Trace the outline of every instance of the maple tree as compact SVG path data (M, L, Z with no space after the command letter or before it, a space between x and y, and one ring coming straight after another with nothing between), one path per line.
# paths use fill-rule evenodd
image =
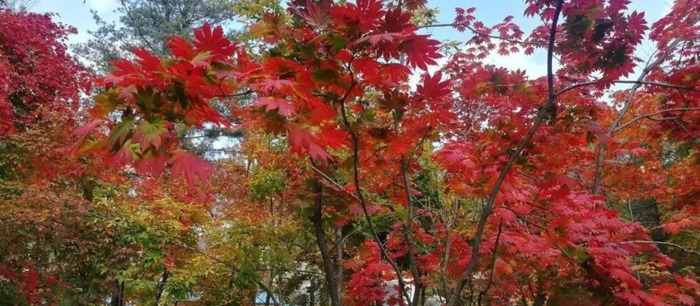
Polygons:
M305 303L319 300L332 305L512 305L574 304L579 305L693 305L700 297L695 265L699 242L698 142L700 121L700 2L693 0L676 0L668 14L649 25L644 13L628 10L629 0L525 0L524 15L543 21L527 34L509 17L491 27L478 20L476 8L457 8L452 24L419 23L427 2L362 0L355 2L291 1L286 12L269 11L250 27L246 44L227 39L222 27L206 23L188 39L174 35L167 41L168 55L156 55L144 47L133 47L131 57L112 61L113 71L95 80L97 91L85 118L75 118L80 90L85 90L90 77L65 54L61 40L69 29L51 23L47 16L4 12L8 38L22 19L41 19L32 26L57 34L24 43L37 47L51 41L54 47L24 54L14 41L1 49L4 55L40 54L38 63L63 62L35 75L23 69L24 60L6 60L0 68L22 77L6 79L3 124L12 128L2 135L3 178L2 220L27 230L7 239L13 246L28 241L47 241L47 248L2 248L10 259L0 262L0 275L12 281L12 288L0 287L0 293L31 303L69 299L71 293L56 288L91 288L75 274L109 288L85 297L96 300L109 296L113 306L133 302L173 303L196 297L200 303L251 303L256 294L265 292L268 303ZM210 127L244 131L229 158L210 161L183 148L182 130ZM484 64L488 55L521 53L546 57L546 75L532 79L523 71ZM449 27L472 34L463 49L448 57L441 54L441 42L422 32L425 27ZM50 90L20 90L68 70L75 79L56 78ZM646 60L634 56L645 38L659 49ZM56 254L90 253L88 259L61 259ZM654 222L642 221L644 205L651 207ZM65 241L81 246L63 251Z
M72 136L81 118L74 116L84 101L92 79L91 75L68 54L65 44L66 35L75 31L67 26L52 22L52 16L25 12L1 11L0 57L2 61L2 104L8 112L1 117L0 157L0 222L3 234L0 240L0 299L3 304L21 305L52 304L88 304L103 303L109 296L113 302L123 301L126 289L123 285L125 278L146 282L149 293L155 291L155 281L148 278L155 274L160 276L173 247L167 241L177 241L185 246L191 245L193 232L186 229L197 222L181 223L181 217L191 215L194 220L201 220L201 208L190 204L203 200L173 190L150 182L139 183L121 175L102 171L106 165L101 159L86 155L79 157L74 154ZM148 196L137 200L129 193L135 188L148 187ZM197 253L181 251L183 260ZM130 301L137 301L137 294L129 294Z
M0 67L0 75L3 85L0 94L0 125L3 135L14 133L17 127L30 125L45 114L52 112L60 113L65 108L71 108L74 112L79 106L77 92L87 89L89 78L85 69L73 62L66 51L65 36L76 31L72 27L51 23L48 15L21 13L13 13L8 10L2 10L0 18L0 36L3 40ZM71 78L65 78L64 75L75 75Z

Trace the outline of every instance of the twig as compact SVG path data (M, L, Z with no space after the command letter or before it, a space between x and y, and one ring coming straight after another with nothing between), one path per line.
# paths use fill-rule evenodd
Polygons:
M512 39L485 33L479 31L474 28L467 23L443 23L441 24L435 24L419 26L418 28L427 28L450 27L454 27L463 26L468 29L473 33L477 35L491 38L510 42L525 45L547 46L545 42L530 42Z
M652 241L637 240L633 241L629 241L621 242L621 244L649 244L662 245L666 245L674 247L679 249L683 251L683 252L695 254L700 256L700 252L696 250L691 249L687 249L680 245L673 243L669 242L657 241Z
M655 82L651 82L640 80L618 80L616 81L611 81L611 83L628 84L645 85L670 88L677 89L689 90L694 91L700 91L692 87L689 87L672 84L667 83ZM559 91L554 95L557 97L567 92L577 88L595 85L601 82L597 80L583 83L575 84L565 88Z
M521 220L527 224L531 225L543 231L547 237L551 240L555 247L564 255L574 263L577 263L575 259L569 254L558 244L556 240L551 234L549 230L545 227L539 224L533 222L524 217L513 210L507 207L500 207L500 208L509 210L515 214L517 218Z
M415 215L415 210L414 203L412 200L412 195L410 190L408 174L408 164L405 156L402 156L401 161L401 168L402 180L405 194L407 198L408 216L405 222L405 237L408 250L408 256L410 269L414 279L414 292L412 302L417 305L421 304L419 299L422 286L421 274L416 262L415 253L412 236L412 226Z
M493 252L490 264L491 268L488 281L487 284L483 290L479 293L478 300L478 304L481 305L481 303L483 296L488 290L491 286L493 282L493 278L495 269L495 263L497 255L497 250L502 231L502 222L500 222L499 225L497 234L493 250Z
M257 91L249 89L249 90L246 91L241 93L231 94L225 94L215 95L214 97L226 98L230 98L243 96L255 93L259 93L259 91Z
M314 166L312 164L311 166L312 170L313 170L318 174L322 176L325 180L334 185L337 189L341 190L351 196L357 201L361 203L360 197L358 199L357 195L349 191L344 188L338 183L322 171Z
M650 119L654 120L654 118L651 118L652 116L668 112L681 111L693 111L700 110L700 107L695 107L691 108L672 108L661 110L651 113L637 116L630 120L625 123L621 124L616 128L613 131L613 133L617 132L622 129L634 123L639 120L647 118Z

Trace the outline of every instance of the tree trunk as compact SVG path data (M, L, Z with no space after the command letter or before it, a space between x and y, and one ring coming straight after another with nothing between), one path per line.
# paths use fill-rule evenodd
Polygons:
M163 271L161 279L158 283L156 287L156 300L155 298L156 305L158 305L164 291L164 288L170 274L166 267L163 267Z
M338 288L338 284L332 258L326 241L326 237L323 226L322 205L322 186L320 182L316 181L314 184L315 199L314 200L313 214L311 218L314 228L317 243L321 253L325 275L326 283L331 300L331 306L340 306L341 302Z
M111 301L110 302L110 306L125 306L125 285L123 281L118 284L117 290L112 297Z
M343 250L342 246L343 238L342 227L340 225L336 229L336 243L335 247L336 255L335 261L336 277L336 288L338 297L342 297L343 278L344 274L343 265Z

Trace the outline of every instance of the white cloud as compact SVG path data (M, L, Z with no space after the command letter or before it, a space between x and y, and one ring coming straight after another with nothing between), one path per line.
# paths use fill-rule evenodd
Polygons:
M496 53L493 53L486 58L484 62L487 64L493 65L497 67L503 67L512 70L524 70L530 79L535 79L539 77L547 75L547 67L546 63L536 61L536 59L544 59L546 56L543 51L538 51L531 55L527 55L523 52L513 53L509 55L500 55ZM559 65L555 59L554 64L554 70L558 69Z

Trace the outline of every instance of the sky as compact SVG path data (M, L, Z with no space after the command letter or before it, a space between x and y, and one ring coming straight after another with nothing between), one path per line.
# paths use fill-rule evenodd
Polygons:
M117 19L114 11L119 4L117 0L38 0L36 4L31 7L30 11L45 13L56 13L55 20L71 25L78 29L78 35L72 35L69 39L70 44L86 41L89 37L88 31L97 29L90 10L95 10L104 19L109 21ZM428 7L437 7L440 12L437 19L439 23L451 23L455 16L454 7L460 7L464 8L477 7L476 17L488 25L498 23L505 17L510 15L515 17L515 21L525 32L537 25L539 21L533 18L527 18L523 16L525 5L523 0L428 0ZM522 53L506 56L492 55L486 61L490 64L494 64L512 69L524 69L529 77L537 77L545 75L546 69L546 59L544 51L537 51L534 56L526 56ZM651 24L670 10L672 0L632 0L629 9L643 11L646 15L647 22ZM433 28L427 31L439 40L450 40L465 41L470 38L470 32L460 33L450 28ZM655 49L651 42L645 41L637 51L637 56L643 59L647 59Z
M54 18L54 20L73 26L78 30L78 34L69 37L69 43L86 42L89 37L87 30L95 30L97 26L92 17L91 10L95 10L104 20L113 20L117 17L113 12L119 4L117 0L38 0L34 5L29 8L29 11L41 13L53 13L57 14Z

